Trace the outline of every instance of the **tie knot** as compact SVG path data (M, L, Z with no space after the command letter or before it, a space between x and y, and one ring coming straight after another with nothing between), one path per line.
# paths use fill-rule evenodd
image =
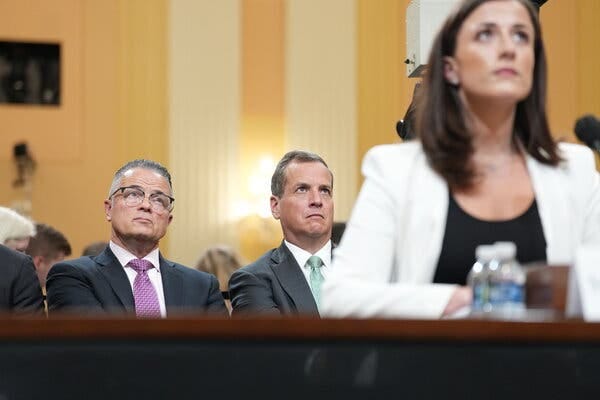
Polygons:
M323 262L321 258L317 256L312 256L307 260L306 264L313 269L317 269L323 266Z
M142 272L143 273L152 268L153 268L153 266L151 262L147 260L143 259L133 259L128 263L130 267L134 269L138 273Z

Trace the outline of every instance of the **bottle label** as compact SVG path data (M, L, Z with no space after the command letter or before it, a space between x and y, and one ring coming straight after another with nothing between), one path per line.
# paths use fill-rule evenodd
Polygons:
M508 282L500 282L493 284L490 288L490 302L494 309L505 307L524 307L524 286L514 282L506 281Z
M480 311L484 309L484 305L488 302L488 285L483 283L478 283L472 287L473 292L473 296L472 309L475 311Z

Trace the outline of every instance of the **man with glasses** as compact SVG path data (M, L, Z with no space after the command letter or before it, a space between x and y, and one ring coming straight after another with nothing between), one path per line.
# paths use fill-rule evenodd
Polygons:
M83 313L98 313L131 314L140 317L158 318L184 313L208 313L227 316L228 312L221 295L216 277L164 259L159 252L159 241L164 236L173 217L172 212L175 200L172 192L171 177L166 168L156 162L148 160L135 160L126 164L116 172L111 185L108 198L104 202L106 219L111 223L111 239L105 250L96 257L83 257L54 265L49 273L46 285L49 311L67 311Z

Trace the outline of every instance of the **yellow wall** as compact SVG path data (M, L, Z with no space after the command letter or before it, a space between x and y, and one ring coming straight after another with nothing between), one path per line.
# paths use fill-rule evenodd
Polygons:
M577 112L582 113L592 112L600 116L600 25L598 22L598 16L600 16L600 2L596 0L578 0L577 17L577 38L576 42L577 50L577 55L580 62L577 69L578 82L577 86L579 90L577 102Z
M49 223L67 235L77 256L90 241L109 239L109 228L104 219L102 202L105 197L114 171L126 159L139 155L165 160L164 139L167 135L164 128L165 98L164 55L166 49L159 44L165 35L163 0L138 2L110 0L32 0L25 2L0 2L0 37L15 40L56 41L62 44L62 103L60 107L0 105L0 180L0 205L11 205L20 199L21 193L10 186L15 174L10 151L16 141L27 141L37 162L32 191L32 217L37 221ZM136 29L129 31L125 27L144 26L143 19L153 24L154 35L145 35ZM123 63L125 56L135 54Z
M285 41L284 28L285 3L279 0L242 0L242 24L241 63L242 79L241 84L242 104L240 120L241 128L239 141L240 173L241 182L239 196L253 198L247 184L257 173L262 158L267 157L276 163L283 154L285 137L284 72L284 45ZM253 214L245 217L239 222L239 236L240 252L246 260L254 260L267 250L277 246L282 237L278 223L269 216L265 219ZM258 200L268 205L270 189L266 187L264 198Z
M119 122L121 133L118 138L119 159L124 160L139 158L149 158L167 165L168 147L167 117L168 113L167 90L167 34L168 8L165 0L119 0L118 4L119 30L119 73L118 77L119 89Z
M600 14L600 1L594 0L577 0L579 6L577 9L577 39L576 44L578 61L580 61L577 66L577 106L576 111L578 117L582 115L591 113L600 118L600 25L597 18ZM600 155L596 153L597 165L600 171Z
M582 115L588 113L600 114L600 47L599 43L600 29L597 19L600 14L600 3L596 0L576 0L565 2L553 0L543 6L541 10L541 19L549 63L549 91L548 102L550 123L556 137L564 137L574 141L573 128L575 120Z
M406 77L406 67L403 62L406 57L406 39L405 20L406 8L410 0L358 0L358 16L357 20L358 44L357 60L358 68L357 78L358 92L358 150L357 160L361 160L368 149L377 144L391 143L399 141L395 128L396 122L402 118L410 102L415 81ZM362 181L359 167L357 173Z

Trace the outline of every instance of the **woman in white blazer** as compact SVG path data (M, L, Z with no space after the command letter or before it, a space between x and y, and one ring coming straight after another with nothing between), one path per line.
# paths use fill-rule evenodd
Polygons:
M545 112L546 63L541 31L536 12L527 0L465 0L447 20L434 42L418 105L417 126L419 141L376 147L369 151L363 162L364 183L340 245L335 252L334 267L323 288L323 315L337 317L437 318L450 315L470 304L472 293L465 285L466 276L473 262L476 244L503 240L515 241L520 261L543 260L549 263L571 263L578 245L600 242L600 181L591 151L581 146L555 143L550 133Z

